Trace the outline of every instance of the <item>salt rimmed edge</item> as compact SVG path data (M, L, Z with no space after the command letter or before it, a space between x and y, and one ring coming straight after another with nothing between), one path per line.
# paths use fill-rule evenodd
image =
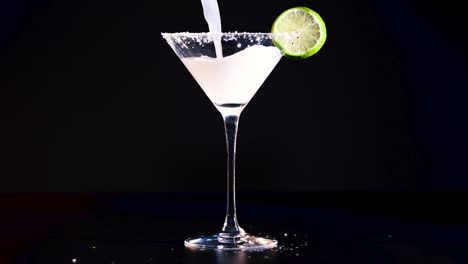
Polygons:
M295 38L300 33L296 32L283 32L279 33L265 32L240 32L234 31L236 32L175 32L173 33L161 32L162 37L168 41L169 43L174 42L180 44L186 40L187 38L193 41L201 43L209 43L213 41L213 37L221 36L225 41L235 41L238 37L245 38L246 36L250 36L254 37L258 41L266 39L272 39L276 37L291 38Z

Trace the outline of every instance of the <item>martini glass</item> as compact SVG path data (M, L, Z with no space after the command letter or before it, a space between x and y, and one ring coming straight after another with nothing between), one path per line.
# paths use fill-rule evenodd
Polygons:
M282 53L273 43L271 33L163 33L162 35L189 71L205 93L223 117L225 129L227 149L227 205L225 223L217 233L185 239L185 246L192 248L226 250L266 249L276 247L277 240L255 236L245 232L238 224L236 212L235 189L235 168L236 140L239 117L241 113L282 57Z

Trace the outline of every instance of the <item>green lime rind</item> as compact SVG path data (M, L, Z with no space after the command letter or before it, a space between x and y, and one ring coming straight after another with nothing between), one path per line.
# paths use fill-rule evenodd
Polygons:
M317 53L323 46L327 37L326 27L324 21L318 13L307 7L300 6L288 9L279 15L273 23L271 31L274 35L273 38L273 42L283 53L285 57L292 59L305 59ZM293 38L289 35L274 34L276 33L298 33L297 37Z

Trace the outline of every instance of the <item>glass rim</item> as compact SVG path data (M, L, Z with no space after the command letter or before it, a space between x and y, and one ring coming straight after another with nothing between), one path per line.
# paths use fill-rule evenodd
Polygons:
M169 36L167 37L182 37L213 36L271 36L269 37L278 36L295 36L299 33L297 32L274 32L276 33L270 32L239 32L236 31L232 32L160 32L163 37Z

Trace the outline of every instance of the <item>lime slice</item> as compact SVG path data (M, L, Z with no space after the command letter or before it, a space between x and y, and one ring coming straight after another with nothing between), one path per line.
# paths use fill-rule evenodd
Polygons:
M324 44L326 39L326 28L324 22L318 13L306 7L295 7L287 10L280 14L274 22L272 28L272 33L287 33L285 34L274 34L273 41L276 46L281 49L286 57L294 59L304 59L313 55L319 51Z

